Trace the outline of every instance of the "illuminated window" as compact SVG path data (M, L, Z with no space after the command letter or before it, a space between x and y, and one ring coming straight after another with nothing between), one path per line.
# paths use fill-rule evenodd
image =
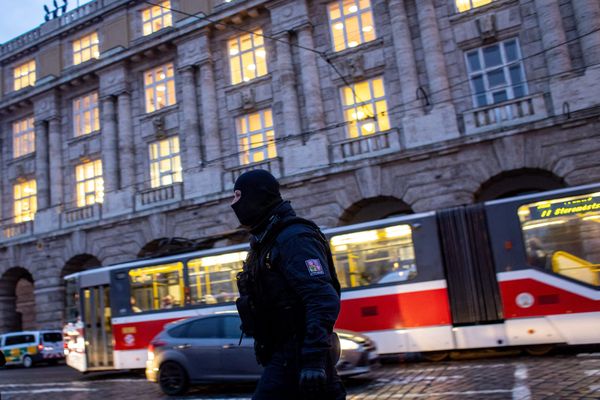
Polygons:
M17 91L29 86L34 86L36 81L36 65L35 60L31 60L14 68L13 72L14 80L14 90Z
M337 273L342 288L406 281L416 278L417 270L414 247L412 237L412 231L410 225L397 225L378 229L349 233L333 236L330 241Z
M345 121L350 123L347 126L348 138L355 138L380 132L385 131L390 129L383 78L380 77L354 84L349 87L342 88L342 100L344 111Z
M511 39L465 53L473 99L474 107L480 107L520 97L525 96L528 92L518 39Z
M172 21L171 4L169 0L163 1L154 6L147 8L142 11L143 31L143 36L149 35L166 27L172 26Z
M77 207L82 207L87 205L91 205L95 203L102 203L104 196L104 184L102 172L102 164L101 160L94 160L96 161L86 162L76 166L76 187Z
M138 312L182 307L184 304L184 290L183 265L180 261L176 263L158 265L129 270L129 276L131 287L131 296L130 301L132 312Z
M149 147L150 157L151 188L156 188L162 186L170 185L176 182L182 182L182 170L180 158L179 138L176 136L170 138L151 143Z
M15 223L20 223L34 220L34 217L37 209L36 188L36 180L29 180L14 185L14 219Z
M78 98L73 101L73 113L74 135L79 136L100 130L100 122L98 100L98 96L97 92L94 92Z
M99 43L97 31L91 34L83 37L73 42L73 64L77 65L87 61L91 59L99 59Z
M467 11L471 9L475 8L488 4L489 4L494 0L455 0L455 4L458 11L461 12Z
M13 157L17 158L27 154L33 153L35 150L34 117L30 117L17 121L12 124L13 134Z
M251 33L245 34L229 40L228 48L229 52L230 60L231 80L232 84L236 84L249 81L253 79L267 74L266 53L261 28Z
M176 103L174 72L173 63L169 63L162 66L146 71L144 75L145 94L146 102L146 112L150 113Z
M241 152L240 159L241 164L247 164L257 162L276 157L275 133L273 127L272 113L271 109L266 109L254 113L245 115L237 119L237 128L239 148Z
M520 220L527 258L526 262L530 266L558 274L596 286L600 286L600 253L597 245L600 240L600 192L585 195L554 199L524 205L518 208L518 215Z
M371 5L370 0L339 0L329 4L328 8L329 14L330 27L333 40L333 46L335 51L340 51L348 48L352 48L366 42L374 40L376 36Z
M243 262L246 258L248 252L244 252L230 253L190 260L188 263L190 291L191 300L193 304L214 304L234 301L238 296L236 281L236 274L242 270Z

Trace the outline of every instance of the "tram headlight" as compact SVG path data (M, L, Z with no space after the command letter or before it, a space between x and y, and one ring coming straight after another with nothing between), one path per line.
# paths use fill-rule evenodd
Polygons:
M342 350L356 350L359 348L359 344L353 341L346 339L340 338L340 346Z

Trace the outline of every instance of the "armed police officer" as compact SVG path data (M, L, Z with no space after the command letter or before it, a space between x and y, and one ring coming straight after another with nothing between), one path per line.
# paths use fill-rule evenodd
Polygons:
M310 221L297 217L289 202L281 199L278 182L269 172L262 170L252 170L241 175L235 182L232 207L241 224L249 229L251 236L251 248L242 271L238 276L239 298L236 302L242 322L242 330L246 335L254 337L257 360L265 368L252 399L259 400L275 399L280 400L307 398L329 400L345 399L346 393L335 368L339 353L339 342L332 330L340 309L340 287L327 241L317 226Z

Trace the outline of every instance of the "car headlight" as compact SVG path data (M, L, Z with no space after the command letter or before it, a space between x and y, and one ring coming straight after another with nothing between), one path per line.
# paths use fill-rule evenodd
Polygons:
M353 341L346 339L340 338L340 346L342 350L356 350L359 348L359 344Z

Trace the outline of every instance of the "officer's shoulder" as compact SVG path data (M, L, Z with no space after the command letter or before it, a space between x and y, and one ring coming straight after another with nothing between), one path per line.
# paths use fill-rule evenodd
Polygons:
M301 220L292 221L281 230L277 236L276 241L278 244L282 244L293 238L300 236L315 237L316 232L314 227L305 222L302 222Z

